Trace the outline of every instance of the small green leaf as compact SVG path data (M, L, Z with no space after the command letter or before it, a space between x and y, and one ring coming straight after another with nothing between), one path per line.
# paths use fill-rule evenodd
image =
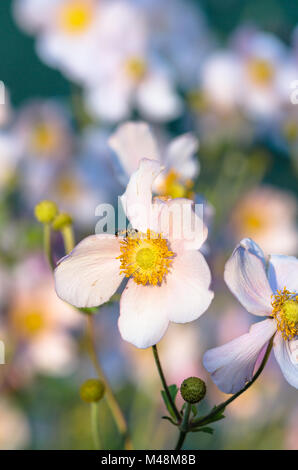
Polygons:
M161 419L167 420L171 422L173 425L177 426L177 423L172 420L169 416L162 416Z
M196 406L194 405L192 405L191 408L193 415L196 416L198 411Z
M192 432L202 432L212 435L214 433L214 429L210 427L204 427L202 428L198 428L193 430Z
M161 393L162 397L167 409L173 418L175 418L175 414L173 410L166 394L164 390L162 390ZM178 392L178 388L177 385L173 384L168 387L170 395L174 403Z

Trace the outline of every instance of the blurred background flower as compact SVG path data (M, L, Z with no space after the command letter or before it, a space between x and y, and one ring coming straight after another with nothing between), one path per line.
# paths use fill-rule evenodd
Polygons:
M277 0L229 0L224 3L213 0L10 0L0 2L1 64L0 80L5 84L5 103L0 106L0 338L5 344L5 365L0 365L0 449L93 449L88 405L79 400L79 385L95 374L88 358L85 331L85 317L57 298L54 290L52 274L42 254L42 229L34 218L34 206L41 198L56 201L61 212L67 212L73 217L76 242L94 232L98 217L94 212L99 203L117 203L117 196L123 193L127 179L142 156L160 159L166 166L165 174L155 193L189 196L204 206L209 235L204 251L212 270L215 299L207 313L197 322L186 325L171 325L159 348L168 382L179 385L186 376L197 375L207 381L208 395L201 405L203 411L226 397L214 385L202 365L202 355L208 349L231 340L247 331L253 321L229 292L223 281L224 265L236 244L244 237L252 237L266 252L297 256L298 107L291 100L291 83L298 78L297 27L298 5ZM97 352L125 412L136 448L171 448L177 431L159 417L166 413L160 397L160 385L150 350L140 351L121 340L116 324L120 306L116 300L102 306L95 316ZM297 393L282 378L273 357L260 380L227 410L225 421L215 425L215 435L191 433L185 445L192 449L297 449ZM100 407L106 449L119 448L120 442L105 399ZM63 238L58 230L51 234L55 261L64 255Z

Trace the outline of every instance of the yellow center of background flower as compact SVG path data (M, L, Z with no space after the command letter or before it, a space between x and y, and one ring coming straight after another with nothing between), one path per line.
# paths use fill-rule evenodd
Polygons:
M32 134L31 143L32 147L35 152L44 153L49 153L54 151L57 146L58 139L57 132L49 125L45 123L37 124L34 129Z
M132 80L137 81L141 81L144 77L146 73L147 69L146 63L140 58L136 57L130 57L125 63L125 70L127 74Z
M172 198L192 198L193 196L192 187L193 189L193 182L190 180L183 182L179 173L174 170L170 170L163 181L159 189L159 194L162 196L168 196Z
M283 291L277 291L277 294L273 296L272 305L273 309L272 314L277 322L277 329L281 332L284 339L289 340L293 339L298 333L298 297L296 293L292 293L285 288L284 287Z
M147 285L148 284L154 285L161 284L168 272L173 260L174 253L169 250L167 240L162 237L161 234L156 234L148 229L146 234L139 232L130 235L120 241L120 247L121 255L117 258L121 260L120 274L125 274L126 278L132 276L134 280L137 284Z
M59 21L61 29L65 32L72 34L76 34L84 32L89 26L92 21L93 13L92 2L87 0L71 0L65 3L61 8L59 12Z
M45 322L44 317L41 312L35 311L29 311L24 314L19 316L18 319L18 325L23 334L27 336L34 336L44 329L45 325Z
M274 74L274 69L272 65L268 61L260 59L253 59L248 62L247 66L248 72L250 78L256 85L263 86L269 85L272 81Z

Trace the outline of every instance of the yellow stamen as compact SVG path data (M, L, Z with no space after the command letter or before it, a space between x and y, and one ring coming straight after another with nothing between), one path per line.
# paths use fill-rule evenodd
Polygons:
M126 278L132 276L134 280L137 284L147 285L148 284L154 285L161 284L165 278L173 261L174 253L169 250L167 240L162 237L161 234L156 234L148 229L146 234L139 232L132 233L120 241L120 247L121 255L117 258L121 260L120 274L125 274Z
M144 77L146 73L147 69L145 62L141 59L137 57L130 57L125 63L125 70L128 75L132 80L137 81L141 81Z
M75 34L83 32L87 29L92 21L93 13L92 1L88 0L70 0L63 4L59 12L59 22L61 29L67 33L71 34Z
M183 182L179 173L174 170L170 170L166 176L159 189L159 194L162 196L174 198L182 198L184 197L192 199L193 195L192 189L194 184L191 180L186 180L188 181Z
M253 59L248 62L247 67L248 73L251 80L256 84L260 86L265 86L271 83L274 76L274 70L272 65L268 61L260 59Z
M275 319L277 323L277 329L281 332L284 339L289 340L293 339L298 333L298 296L296 293L292 293L285 288L282 290L284 291L278 290L276 295L273 296L272 305L273 309L272 314Z

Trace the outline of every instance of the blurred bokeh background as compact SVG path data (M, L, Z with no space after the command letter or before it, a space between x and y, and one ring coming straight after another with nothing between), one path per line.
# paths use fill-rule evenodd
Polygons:
M206 379L209 397L201 405L202 411L225 398L212 383L201 362L204 351L246 332L254 319L241 308L223 282L224 264L241 238L248 236L260 244L264 252L297 256L298 101L293 83L298 77L298 3L282 0L228 0L224 2L209 0L8 0L0 2L0 80L5 84L5 103L0 105L0 336L5 345L5 364L0 366L0 449L94 449L90 428L90 408L79 397L80 384L95 373L87 353L84 316L56 298L51 271L44 257L42 226L34 219L34 206L42 199L50 199L73 216L76 242L95 231L95 207L102 202L115 202L124 187L118 169L123 163L108 145L108 140L119 124L132 119L148 122L160 147L187 131L199 139L199 149L195 156L198 172L191 182L179 180L179 170L168 179L167 193L191 194L197 200L204 201L209 228L208 242L204 249L213 274L214 302L202 318L188 325L171 325L160 345L160 354L169 383L179 385L186 376L195 375ZM101 307L95 315L97 352L127 418L135 448L170 449L176 438L176 430L167 422L160 419L165 410L160 395L160 384L150 350L139 350L122 340L117 328L119 304L115 301ZM297 417L298 413L297 391L286 383L273 357L261 378L247 393L227 409L225 420L218 423L213 436L201 433L189 435L185 447L191 449L298 449ZM119 449L120 440L105 402L100 407L104 446L110 449ZM56 259L64 255L61 232L51 234Z

